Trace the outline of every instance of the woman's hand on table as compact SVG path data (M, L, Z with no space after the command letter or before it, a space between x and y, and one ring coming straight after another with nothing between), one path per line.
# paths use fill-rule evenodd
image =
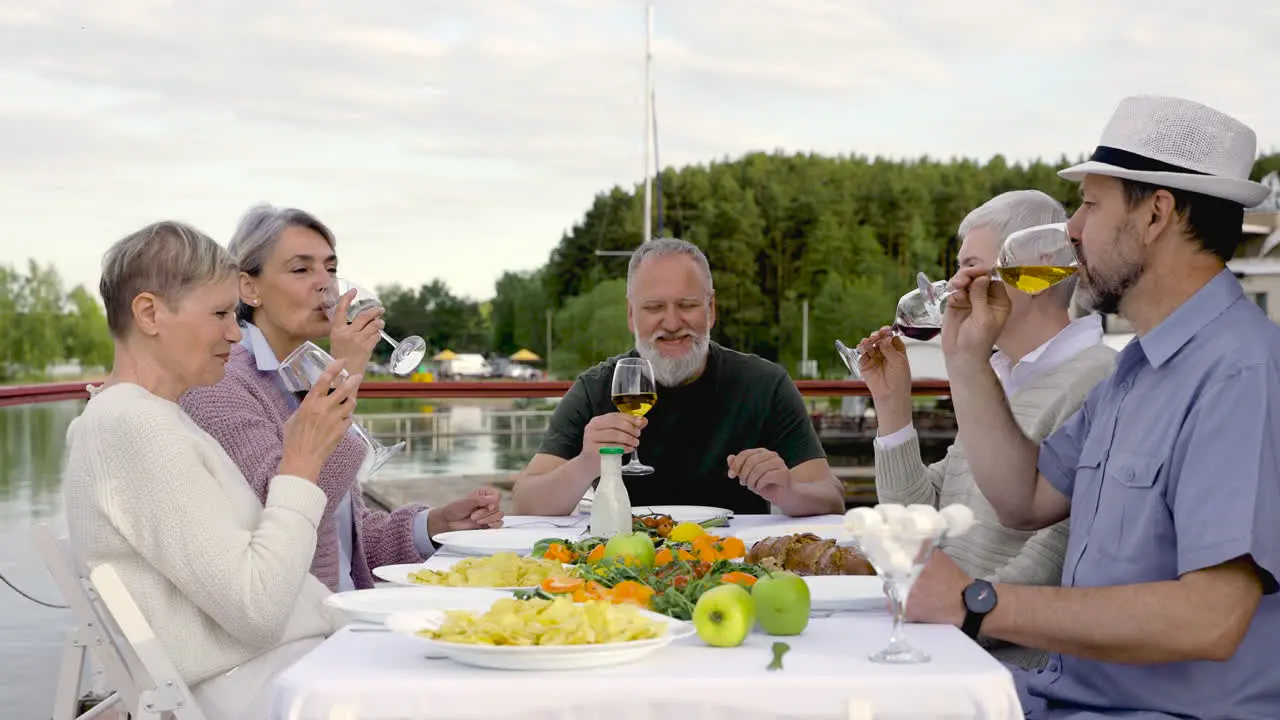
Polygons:
M966 614L962 596L965 589L973 579L959 568L945 552L935 551L913 585L906 607L906 620L913 622L962 625Z
M464 497L442 506L430 509L427 520L429 535L434 536L443 532L501 527L504 515L499 507L501 496L498 490L490 487L482 487L474 490Z

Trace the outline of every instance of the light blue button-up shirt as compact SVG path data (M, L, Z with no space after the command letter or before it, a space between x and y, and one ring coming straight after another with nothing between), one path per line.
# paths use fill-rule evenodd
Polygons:
M355 589L351 562L355 540L355 530L350 491L341 498L335 512L335 524L339 546L339 591ZM260 372L270 374L273 380L295 409L299 403L296 397L285 389L278 373L279 361L262 332L252 323L241 321L242 337L241 344L248 350ZM415 547L424 558L434 553L434 546L431 542L427 525L428 510L415 515L413 529Z
M1280 719L1280 673L1276 669L1275 648L1280 639L1280 600L1276 579L1280 574L1280 329L1244 296L1238 280L1225 269L1154 329L1128 345L1119 355L1116 372L1093 390L1078 413L1041 445L1039 471L1071 501L1071 529L1061 585L1094 587L1176 580L1179 576L1249 555L1259 569L1265 592L1244 640L1231 660L1139 665L1108 663L1054 654L1045 669L1024 679L1031 700L1049 704L1028 717L1061 719L1095 717Z

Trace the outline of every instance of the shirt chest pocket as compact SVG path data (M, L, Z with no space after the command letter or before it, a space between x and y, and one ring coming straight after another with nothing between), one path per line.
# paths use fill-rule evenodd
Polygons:
M1170 516L1164 498L1160 475L1164 460L1163 456L1112 452L1105 462L1093 540L1102 544L1097 548L1125 567L1133 582L1165 579L1164 557L1173 545Z

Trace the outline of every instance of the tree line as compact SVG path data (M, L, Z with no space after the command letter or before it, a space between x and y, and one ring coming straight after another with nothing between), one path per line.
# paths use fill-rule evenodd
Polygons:
M908 160L807 154L753 153L740 158L662 171L654 204L665 209L657 234L690 240L707 254L714 276L718 314L713 340L779 362L795 375L802 352L803 306L808 302L809 352L824 376L843 376L844 370L833 350L834 340L855 341L890 321L898 298L913 287L915 273L922 270L935 279L954 272L957 226L968 212L1000 192L1037 188L1063 203L1070 213L1078 206L1078 185L1058 178L1057 171L1080 160L1011 164L999 155L989 161L918 159ZM597 195L581 220L565 233L543 267L532 273L508 273L498 282L491 315L494 348L503 353L522 345L544 353L547 347L539 317L554 312L552 366L556 374L566 378L607 356L627 349L633 343L625 325L625 257L597 255L596 250L630 250L640 242L643 223L642 196L616 187ZM1253 170L1254 180L1280 167L1280 153L1260 157Z
M795 374L801 357L803 306L808 305L809 353L825 376L840 376L843 370L832 349L836 337L853 342L890 320L898 297L913 287L916 271L937 278L954 271L957 225L970 210L1003 191L1032 188L1044 191L1073 211L1078 204L1077 186L1055 175L1075 159L1010 164L999 155L984 163L966 159L891 159L775 152L663 170L655 187L655 207L663 208L654 234L684 238L703 248L712 267L719 315L713 340L778 362ZM547 359L553 375L566 378L633 344L625 322L626 256L597 255L597 251L627 251L640 244L643 225L642 198L637 191L615 187L595 195L582 218L564 233L543 266L533 271L503 273L487 302L458 296L439 278L413 288L394 285L377 288L386 308L387 333L394 337L422 335L433 353L443 349L505 356L525 347ZM84 365L109 363L111 345L96 297L79 285L65 293L55 270L31 262L26 273L0 265L0 381L33 372L64 359L79 358ZM1280 153L1260 157L1253 170L1254 180L1280 168ZM390 349L384 342L375 352L384 360Z
M0 382L34 381L47 378L50 366L63 362L78 360L85 369L110 366L113 348L104 313L97 297L81 284L66 290L56 268L29 261L25 271L9 265L0 265Z

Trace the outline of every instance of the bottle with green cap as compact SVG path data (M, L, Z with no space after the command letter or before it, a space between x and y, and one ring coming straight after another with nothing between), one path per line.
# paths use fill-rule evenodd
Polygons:
M598 483L592 505L590 521L590 534L595 537L607 538L617 534L630 532L632 528L631 506L628 493L621 474L623 449L619 447L601 447L599 451L601 469Z

